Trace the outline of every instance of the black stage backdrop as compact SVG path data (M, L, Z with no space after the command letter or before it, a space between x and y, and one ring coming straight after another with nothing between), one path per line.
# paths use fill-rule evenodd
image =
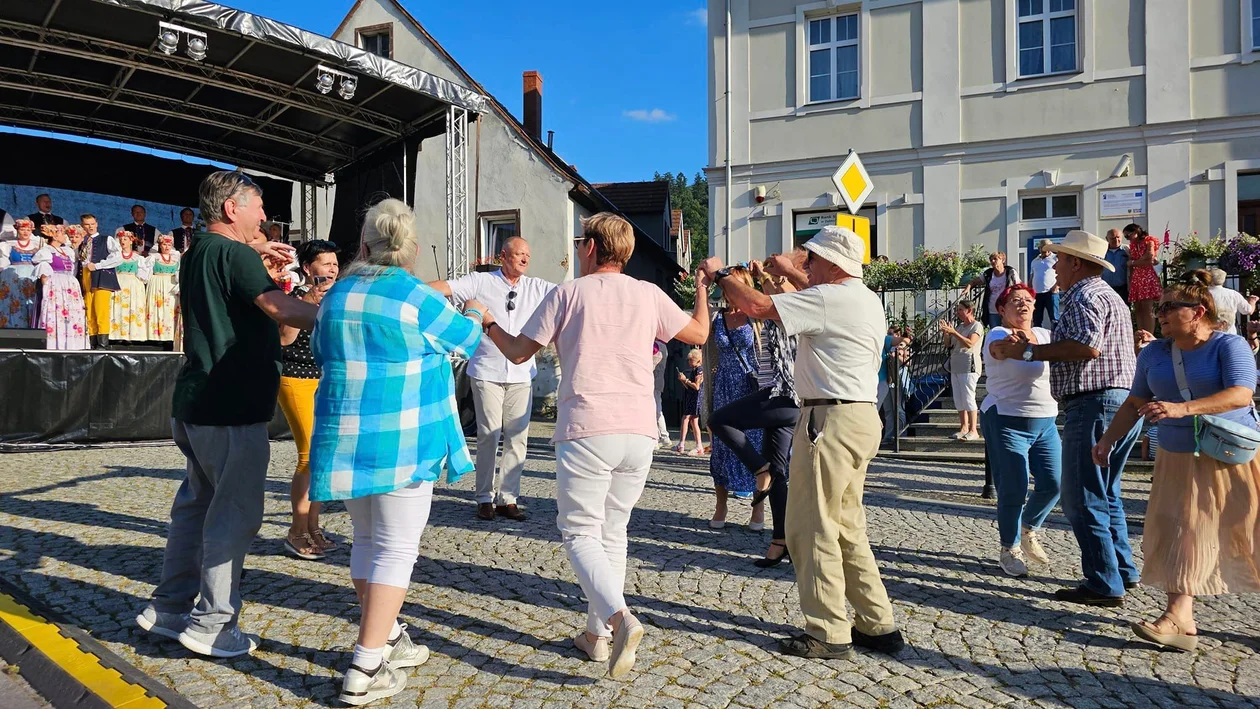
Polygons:
M0 443L79 444L171 440L171 397L183 355L165 353L0 351L0 384L3 388L0 410ZM455 363L456 392L465 433L476 431L469 381L464 375L464 362ZM268 430L273 438L288 437L288 425L278 408Z
M336 190L329 239L340 247L340 259L343 264L352 260L358 251L363 219L369 207L389 197L402 199L404 195L404 179L408 185L416 185L417 153L423 134L417 133L406 139L383 147L335 173ZM416 195L408 194L407 204L414 207ZM404 151L411 159L404 161ZM406 167L404 178L404 162Z
M198 208L198 187L205 176L221 168L130 151L50 138L6 133L0 133L0 154L7 157L0 161L0 183L48 187L117 196L141 203L152 202ZM250 175L262 189L268 216L278 221L291 222L293 183L287 180ZM31 205L16 205L21 216L34 209ZM73 222L77 215L62 214Z

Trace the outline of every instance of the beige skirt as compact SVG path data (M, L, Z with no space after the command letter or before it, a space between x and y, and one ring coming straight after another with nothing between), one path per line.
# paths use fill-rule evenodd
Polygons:
M1156 456L1151 492L1147 509L1142 547L1144 558L1141 580L1143 584L1168 592L1198 596L1260 591L1260 459L1241 465L1224 464L1205 455L1196 458L1193 453L1177 453L1159 449Z

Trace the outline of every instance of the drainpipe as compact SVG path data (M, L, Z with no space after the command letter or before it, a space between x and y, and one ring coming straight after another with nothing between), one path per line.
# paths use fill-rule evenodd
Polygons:
M732 32L731 0L726 0L725 49L725 112L726 116L725 147L726 152L725 171L725 254L724 263L729 265L731 261L732 221L732 150L731 141L732 137L731 76L731 54Z

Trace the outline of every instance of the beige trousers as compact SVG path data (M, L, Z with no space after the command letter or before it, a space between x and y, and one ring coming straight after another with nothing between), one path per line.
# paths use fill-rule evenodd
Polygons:
M855 609L854 626L867 635L881 635L896 630L891 604L877 568L866 532L866 519L862 502L864 481L868 465L877 452L881 433L881 424L874 404L859 403L825 407L804 407L794 433L787 506L786 541L795 568L802 612L806 620L806 633L827 643L851 643L851 628L846 609L846 597ZM810 437L811 415L814 427L821 435L815 444Z
M492 503L499 505L516 504L526 457L532 400L532 383L497 383L471 378L471 385L477 422L477 438L475 492L477 504ZM500 440L504 441L501 461L497 461Z

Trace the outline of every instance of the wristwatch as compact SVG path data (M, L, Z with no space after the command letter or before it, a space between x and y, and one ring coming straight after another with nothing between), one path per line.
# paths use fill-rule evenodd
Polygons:
M1033 347L1034 347L1032 343L1028 343L1023 353L1022 354L1022 358L1025 362L1029 362L1033 361Z
M716 283L720 282L723 279L731 275L730 268L728 267L716 271L714 274L713 282Z

